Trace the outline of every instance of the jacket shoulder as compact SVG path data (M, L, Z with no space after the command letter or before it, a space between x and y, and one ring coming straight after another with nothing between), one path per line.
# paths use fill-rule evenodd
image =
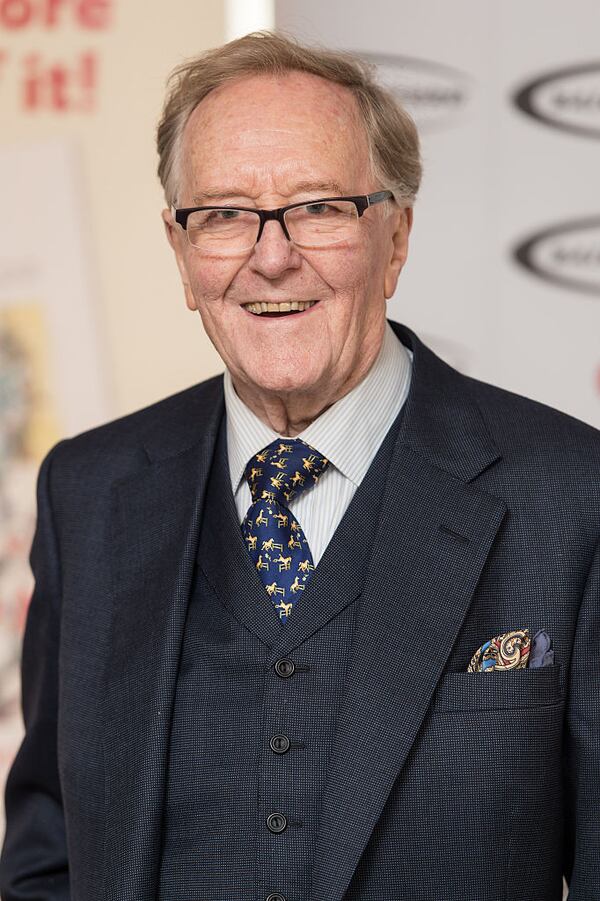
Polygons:
M520 449L533 455L549 455L549 459L557 462L570 460L600 465L600 431L591 425L541 402L465 375L459 374L479 410L488 430L501 450L513 453Z
M558 463L573 459L596 465L600 464L600 431L587 423L538 401L464 374L442 359L409 328L401 323L389 322L397 336L413 353L426 389L420 394L431 404L449 410L477 409L477 417L466 419L472 425L481 421L496 446L506 459L512 455L546 456L548 460Z
M126 475L148 461L149 457L169 456L190 446L201 437L209 426L213 424L223 404L223 376L219 375L127 414L119 417L58 442L49 453L56 467L62 471L88 478L96 471L101 471L104 479L109 474L113 479Z

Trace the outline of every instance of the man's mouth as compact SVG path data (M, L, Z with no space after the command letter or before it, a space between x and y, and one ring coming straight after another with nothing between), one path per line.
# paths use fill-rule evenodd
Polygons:
M318 301L313 300L309 301L291 301L278 303L252 302L243 305L244 309L256 315L270 316L289 315L304 311L315 305Z

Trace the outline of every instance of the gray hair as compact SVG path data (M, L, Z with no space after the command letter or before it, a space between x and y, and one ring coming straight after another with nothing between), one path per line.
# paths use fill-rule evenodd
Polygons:
M355 97L365 127L369 149L372 174L382 187L393 191L396 200L406 206L414 202L419 187L422 171L417 130L413 120L389 90L378 84L375 79L375 67L350 53L307 46L288 36L265 31L251 33L217 48L212 49L178 66L169 77L167 96L157 131L157 146L159 157L158 173L169 205L176 204L183 132L193 110L214 89L237 78L262 74L279 75L294 71L306 72L347 87Z

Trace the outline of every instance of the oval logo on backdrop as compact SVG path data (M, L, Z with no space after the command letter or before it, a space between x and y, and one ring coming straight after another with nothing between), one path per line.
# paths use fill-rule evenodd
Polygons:
M394 55L372 52L354 51L368 62L376 65L381 83L393 91L415 120L418 127L426 130L443 128L453 124L456 119L466 106L471 94L471 79L465 73L442 64L402 55Z
M516 261L537 276L559 286L600 296L600 216L554 225L531 236L512 251Z
M546 125L579 135L594 138L600 138L600 61L565 68L548 73L521 87L513 96L514 103L521 111Z

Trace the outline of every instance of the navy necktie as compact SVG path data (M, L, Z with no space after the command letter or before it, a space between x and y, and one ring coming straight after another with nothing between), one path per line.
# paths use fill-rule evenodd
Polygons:
M246 468L245 476L249 485L253 501L242 524L242 532L251 557L282 622L288 619L300 593L304 590L314 570L312 555L303 530L288 506L292 500L313 486L327 467L329 461L300 439L278 439L251 458Z

